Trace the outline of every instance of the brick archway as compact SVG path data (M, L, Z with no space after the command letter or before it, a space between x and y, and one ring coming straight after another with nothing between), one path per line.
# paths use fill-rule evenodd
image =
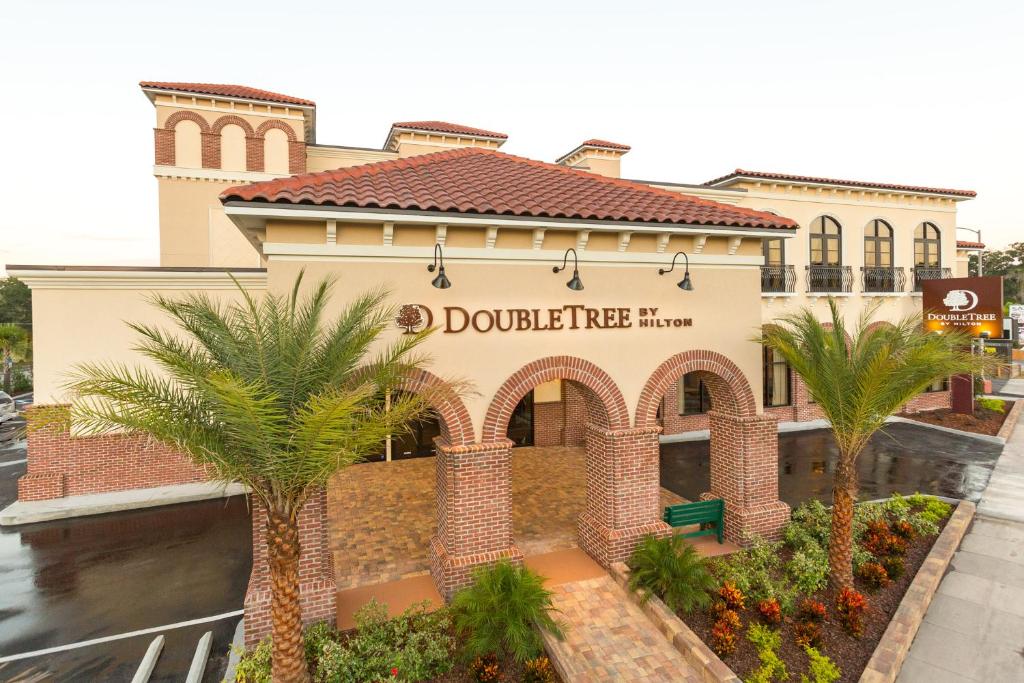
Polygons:
M181 121L186 120L194 122L200 127L201 132L210 132L210 125L204 117L192 111L177 111L169 116L166 120L163 127L166 130L173 131L176 125Z
M285 132L289 141L295 141L296 137L294 129L281 121L275 119L271 119L261 123L255 132L255 137L264 137L267 131L271 129L278 129Z
M553 356L534 361L524 366L510 376L497 391L485 417L481 438L481 443L491 443L505 439L509 421L517 404L530 390L543 383L558 379L574 382L586 388L584 393L590 421L601 428L609 430L624 430L630 427L628 410L621 392L616 384L606 372L591 362L571 356Z
M756 403L752 389L742 372L731 360L719 353L707 350L691 350L674 355L656 368L642 390L635 414L635 424L637 428L656 427L658 406L668 390L688 372L700 372L711 393L715 411L738 416L752 416L756 414Z
M219 135L225 126L230 125L236 125L243 129L247 137L253 137L255 132L251 124L244 119L236 115L223 115L216 120L211 127L211 132Z
M473 443L475 434L470 415L461 398L436 375L421 369L406 378L401 384L401 389L414 393L429 392L429 404L437 413L441 422L442 437L446 445L459 446Z

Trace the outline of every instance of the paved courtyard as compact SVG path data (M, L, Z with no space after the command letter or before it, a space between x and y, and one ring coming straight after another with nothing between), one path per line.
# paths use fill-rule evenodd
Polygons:
M351 467L335 476L328 488L328 513L330 542L339 590L422 575L429 572L429 543L435 527L435 458L430 457L387 463L365 463ZM512 457L513 523L515 538L524 555L531 556L575 547L577 519L585 505L585 450L577 447L534 447L513 449ZM662 489L662 505L683 501L678 495Z

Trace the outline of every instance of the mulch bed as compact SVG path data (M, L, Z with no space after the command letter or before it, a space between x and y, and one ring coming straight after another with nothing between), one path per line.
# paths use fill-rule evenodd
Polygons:
M1014 404L1010 401L1006 401L1002 413L977 406L973 415L955 413L948 409L942 409L912 414L901 414L902 417L917 421L970 432L996 436Z
M427 683L473 683L477 680L467 666L458 663L453 670L442 676L432 679ZM505 683L512 683L522 680L523 667L512 661L508 661L501 664L501 676L499 680ZM564 683L552 665L553 680L557 683Z
M909 544L904 560L906 571L900 579L892 581L889 586L875 591L868 590L857 578L855 588L865 595L869 602L869 610L864 617L864 634L858 639L847 634L835 617L836 591L828 589L810 596L826 605L828 615L821 625L822 643L819 651L831 658L840 670L842 683L858 681L903 597L936 540L937 535L917 538ZM722 660L742 679L747 678L760 664L756 650L746 636L748 624L761 623L755 604L748 597L746 609L739 614L744 625L737 638L737 650ZM785 662L791 680L799 680L800 673L808 673L808 656L795 642L793 618L785 617L780 629L782 644L778 651L779 657ZM690 614L679 613L680 618L710 647L714 618L709 610L700 610ZM780 553L784 563L792 557L792 550L785 549ZM948 518L939 524L940 534Z

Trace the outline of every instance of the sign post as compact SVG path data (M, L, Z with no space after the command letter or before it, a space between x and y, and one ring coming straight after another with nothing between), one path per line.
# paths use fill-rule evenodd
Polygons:
M924 329L940 334L955 330L967 332L973 337L981 340L981 350L984 354L984 339L1002 338L1003 294L1002 277L976 277L926 280L922 282ZM973 377L964 375L951 378L951 407L954 412L972 414L974 409L973 393Z

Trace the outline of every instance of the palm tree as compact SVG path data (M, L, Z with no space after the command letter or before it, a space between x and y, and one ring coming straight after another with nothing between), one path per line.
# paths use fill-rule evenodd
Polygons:
M29 347L28 341L29 335L22 327L13 323L1 323L0 328L0 361L3 365L3 390L11 394L11 372L14 362L24 360L28 357Z
M304 504L336 472L378 451L388 435L400 432L427 410L431 396L396 391L388 400L388 393L426 361L413 352L429 333L405 334L390 342L381 338L393 324L394 312L384 304L384 291L358 296L332 321L325 320L333 283L323 279L305 296L300 298L301 272L288 297L267 294L258 300L239 286L242 296L238 304L221 304L200 293L175 300L156 295L151 301L171 318L176 328L172 333L147 324L129 324L141 337L136 349L161 371L110 363L80 365L68 384L75 397L72 413L76 425L89 434L114 430L144 434L182 451L196 463L210 467L217 480L243 482L263 504L272 601L272 668L274 681L309 681L309 674L304 654L298 579L300 553L297 518ZM454 391L452 384L436 391Z
M867 309L852 330L848 330L836 301L830 298L831 328L819 322L811 309L807 308L781 319L778 325L766 326L757 340L782 356L805 383L812 397L830 423L839 454L833 485L833 502L829 550L830 584L837 588L852 586L852 530L853 508L858 492L856 461L872 435L885 424L885 419L936 381L953 375L980 371L988 363L980 356L972 354L970 337L958 332L939 334L924 331L920 315L910 316L896 323L872 327L869 323L874 308Z

